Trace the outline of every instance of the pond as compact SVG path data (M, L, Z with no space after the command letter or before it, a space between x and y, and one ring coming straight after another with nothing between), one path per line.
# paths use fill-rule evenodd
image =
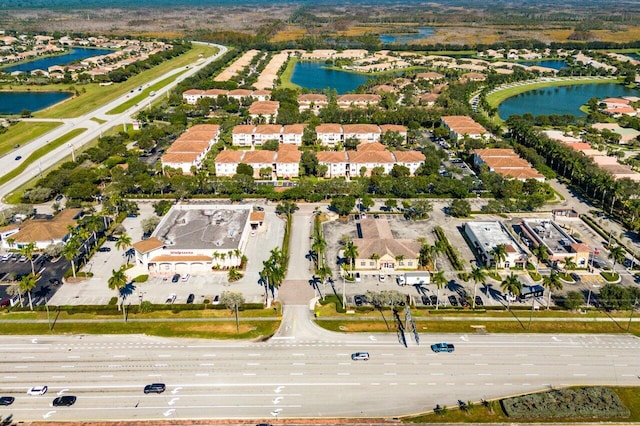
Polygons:
M37 69L46 70L51 66L60 65L65 65L91 57L108 54L114 52L114 50L105 49L73 48L70 52L62 55L48 57L3 68L1 71L8 73L16 71L30 72Z
M354 90L368 80L374 77L365 75L341 71L325 68L326 64L319 62L298 62L295 65L290 82L307 89L321 90L327 88L335 89L338 94L343 94Z
M0 92L0 114L20 114L23 110L36 111L46 108L67 99L71 97L73 93L67 92Z
M382 43L389 44L395 43L400 44L410 44L415 41L431 36L435 33L434 29L430 27L419 27L415 29L419 32L415 33L403 33L383 34L378 37Z
M551 68L558 70L565 68L568 66L566 62L562 60L542 60L540 61L533 61L519 62L519 64L527 66L538 66L542 67Z
M634 96L640 96L640 91L628 88L623 85L612 83L603 83L601 84L578 84L566 86L557 86L530 90L507 99L498 106L499 116L505 120L510 116L515 114L522 115L529 112L535 116L556 114L560 115L569 114L576 116L586 115L578 109L594 96L600 99L611 97Z
M624 53L622 54L636 60L640 60L640 53Z

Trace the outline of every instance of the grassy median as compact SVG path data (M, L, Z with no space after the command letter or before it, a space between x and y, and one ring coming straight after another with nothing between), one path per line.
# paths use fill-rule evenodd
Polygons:
M22 145L49 132L62 125L62 123L50 122L20 122L9 127L6 133L4 133L0 139L0 156L4 155L16 149L16 145Z

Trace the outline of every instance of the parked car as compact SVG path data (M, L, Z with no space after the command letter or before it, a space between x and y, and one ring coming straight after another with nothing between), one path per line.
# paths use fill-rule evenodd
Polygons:
M115 242L118 241L118 237L114 235L111 235L107 237L107 240L111 242Z
M15 398L10 396L4 396L0 397L0 406L7 406L12 404L15 400Z
M432 305L436 306L438 302L438 297L435 295L431 295L430 297L431 303Z
M356 272L355 275L355 282L361 282L361 276L359 272Z
M176 283L178 282L180 278L180 274L174 274L171 280L172 283Z
M351 355L351 359L355 361L359 360L363 360L365 361L369 360L370 357L368 352L356 352Z
M483 301L481 297L480 296L476 296L475 298L475 302L476 306L483 306Z
M215 295L212 299L212 304L216 305L220 303L220 297L219 295Z
M379 276L379 280L380 282L384 282L385 280L385 276L384 274L380 274Z
M110 252L111 250L111 248L109 247L101 247L96 251L101 252Z
M453 295L449 295L448 298L450 305L456 307L458 306L458 302L455 296Z
M167 304L173 304L175 302L177 295L175 293L171 293L168 297L165 302Z
M25 262L29 259L25 256L21 256L19 259L19 262Z
M52 404L53 407L65 406L69 406L73 405L76 401L76 396L69 395L66 395L55 398L53 401Z
M580 282L581 280L580 276L578 274L574 273L570 273L571 278L576 282Z
M59 202L65 197L61 194L60 194L56 196L55 199L56 202Z
M159 394L164 392L167 386L163 383L151 383L153 384L146 385L144 389L144 393L146 394L153 393L157 393Z
M181 281L184 282L188 281L190 277L190 274L186 274L181 277Z
M367 300L365 295L355 295L354 298L354 302L356 306L362 306Z
M27 392L28 395L38 396L46 394L48 387L46 386L35 386L30 388Z
M421 298L423 304L426 305L430 305L431 303L429 297L426 295L422 295Z
M192 304L194 302L195 296L193 293L191 294L189 294L186 302L188 304Z

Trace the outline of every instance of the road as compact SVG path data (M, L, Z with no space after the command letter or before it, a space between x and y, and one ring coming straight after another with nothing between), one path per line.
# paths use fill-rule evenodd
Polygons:
M0 416L13 415L13 421L46 420L184 419L188 418L263 419L302 417L387 417L433 409L436 404L454 406L457 400L476 401L552 387L580 384L638 385L640 340L631 336L579 335L489 335L474 334L422 336L423 344L402 348L391 334L340 334L324 332L318 339L274 340L262 343L169 339L145 336L4 336L2 350L0 393L17 397L12 406L0 408ZM75 395L79 398L73 407L51 408L49 404L57 394ZM445 341L456 344L455 353L432 353L429 343ZM165 382L168 390L160 395L143 393L143 386L153 382ZM33 385L49 385L49 392L44 396L26 396L26 390ZM350 353L366 349L371 355L371 361L351 361Z
M126 93L114 100L80 117L59 120L33 119L37 121L59 121L63 123L61 126L0 158L0 170L8 172L17 167L21 162L14 160L19 154L24 162L37 149L75 129L82 128L87 130L72 139L66 144L54 150L28 166L21 174L5 184L0 186L0 200L18 187L40 175L43 171L77 151L81 146L100 136L105 132L115 126L131 122L131 117L144 108L155 98L160 97L176 86L181 78L186 78L194 74L226 53L228 49L224 45L210 44L220 50L214 55L191 65L187 69L183 67L174 69L148 82L146 86L151 86L173 75L182 72L182 76L164 87L156 91L156 95L142 101L119 114L107 114L113 109L129 101L129 96L136 96L139 92ZM97 118L105 122L98 123L91 118ZM4 204L0 202L0 209L5 208Z

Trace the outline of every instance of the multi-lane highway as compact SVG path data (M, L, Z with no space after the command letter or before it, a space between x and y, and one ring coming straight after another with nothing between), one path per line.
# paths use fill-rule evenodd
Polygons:
M272 419L276 417L358 416L387 417L432 409L436 404L451 406L458 400L473 401L540 389L576 384L637 385L640 372L639 340L631 336L575 335L422 335L423 343L405 348L397 343L394 335L369 334L355 335L323 332L309 339L286 336L261 343L170 339L142 336L4 336L1 351L0 394L16 396L13 406L0 407L0 416L13 415L14 421L43 420L237 418ZM428 343L443 340L456 344L455 353L432 353ZM51 407L50 402L59 394L78 396L77 402L71 407ZM168 386L164 394L143 394L144 385L154 382L163 382ZM27 396L26 390L33 385L48 385L49 391L45 396ZM352 361L349 354L366 349L371 355L370 361Z
M88 129L68 143L52 151L27 167L25 171L10 181L0 186L0 198L4 197L16 188L35 178L43 171L75 152L78 148L101 135L108 130L115 126L130 122L133 115L142 109L147 107L153 98L146 99L118 114L108 114L108 112L129 101L130 96L138 96L138 92L126 93L114 100L80 117L58 120L38 120L42 121L61 121L63 125L0 158L0 170L7 172L12 170L39 148L75 129ZM225 46L213 44L219 51L213 56L206 58L202 58L187 68L181 67L170 71L148 82L145 86L151 86L177 73L182 73L182 79L194 74L207 65L224 55L228 50ZM179 83L179 78L155 92L155 98L160 97ZM21 156L23 160L15 161L16 156Z

